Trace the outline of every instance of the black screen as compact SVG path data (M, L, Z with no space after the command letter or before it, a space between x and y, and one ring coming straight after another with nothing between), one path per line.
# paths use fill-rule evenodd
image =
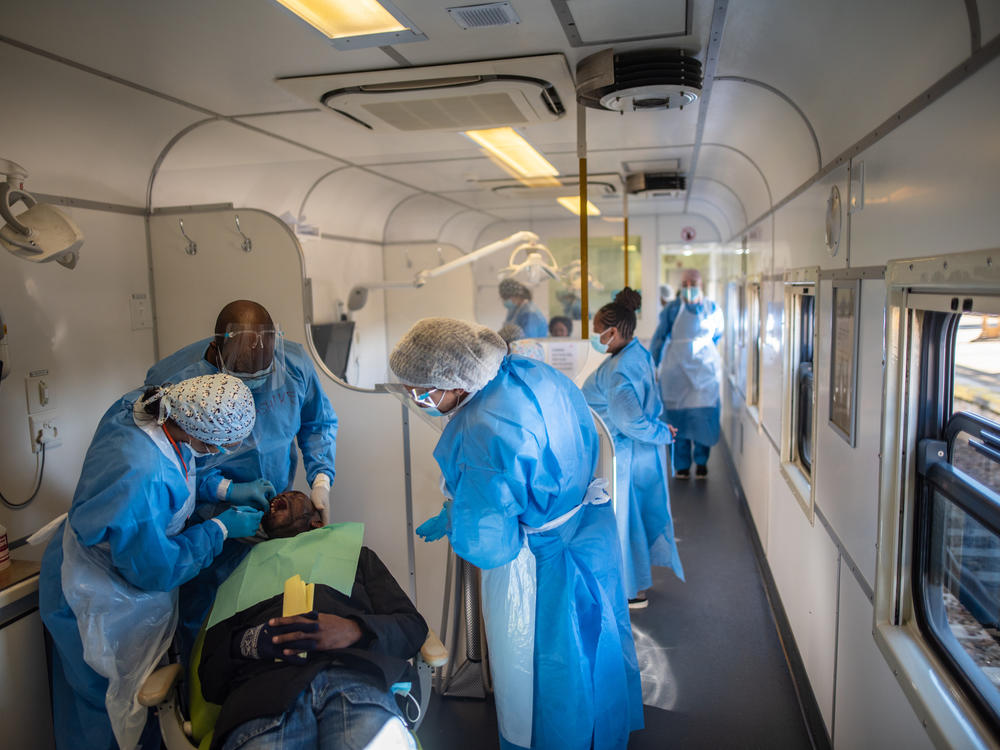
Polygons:
M355 325L354 321L341 321L332 323L312 325L312 334L315 347L328 369L338 377L346 381L346 372Z

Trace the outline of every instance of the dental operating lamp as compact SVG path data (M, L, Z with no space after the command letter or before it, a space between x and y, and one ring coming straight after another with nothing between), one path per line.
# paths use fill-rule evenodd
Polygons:
M348 299L348 310L355 311L363 308L367 301L369 289L419 288L425 285L428 281L496 252L514 247L515 253L523 248L547 249L540 242L539 236L529 231L519 231L508 237L489 244L434 268L419 271L411 281L387 281L371 282L357 285L351 289Z

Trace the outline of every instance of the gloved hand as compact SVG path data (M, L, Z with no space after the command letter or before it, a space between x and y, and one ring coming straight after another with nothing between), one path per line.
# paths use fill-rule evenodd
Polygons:
M268 480L261 478L250 482L232 482L229 486L226 493L226 501L236 505L251 506L266 512L269 508L269 501L277 494L273 486Z
M430 542L435 541L446 535L451 530L450 515L451 499L448 499L444 504L441 512L436 516L426 521L416 528L415 533L425 541Z
M260 524L264 512L245 506L238 506L226 510L212 520L218 521L226 527L227 533L227 538L236 538L254 536Z
M325 525L329 523L329 512L330 490L331 484L329 476L324 473L320 473L314 478L311 489L311 500L314 507L320 511L322 522Z
M236 658L267 660L281 659L288 662L301 664L308 660L308 652L315 649L317 642L313 639L296 639L274 644L273 637L290 633L313 633L318 630L317 613L313 611L297 616L296 620L278 625L263 624L244 630L233 633L231 644L231 655ZM294 649L294 653L286 654L285 649ZM314 622L302 622L309 619Z

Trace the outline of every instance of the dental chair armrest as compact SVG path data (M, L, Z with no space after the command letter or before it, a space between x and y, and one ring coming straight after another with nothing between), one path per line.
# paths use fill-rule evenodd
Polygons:
M164 701L181 675L182 667L177 663L173 663L156 670L146 679L138 693L138 701L142 706L151 707L156 706Z
M445 665L449 659L449 653L438 636L433 630L429 630L425 641L421 648L420 653L421 658L431 667L439 667Z

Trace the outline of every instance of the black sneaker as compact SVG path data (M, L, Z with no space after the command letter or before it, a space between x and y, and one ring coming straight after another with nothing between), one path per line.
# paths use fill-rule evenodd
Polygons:
M685 479L685 480L690 478L690 469L675 470L675 478L678 479Z
M627 600L629 609L640 609L648 607L648 600L645 591L640 591L635 598Z
M697 465L695 474L696 478L707 478L707 465Z

